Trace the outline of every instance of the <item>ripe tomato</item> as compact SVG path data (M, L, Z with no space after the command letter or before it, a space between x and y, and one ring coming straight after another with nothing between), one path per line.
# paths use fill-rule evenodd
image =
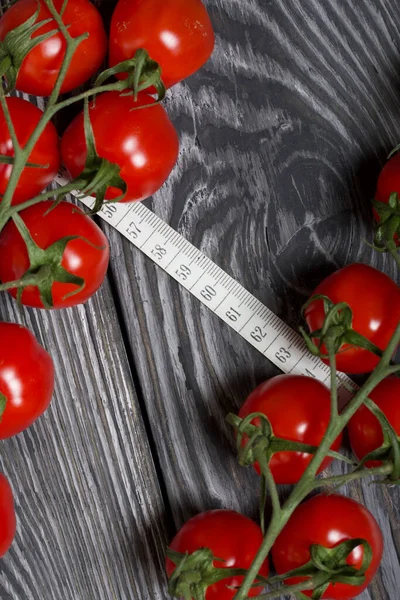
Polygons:
M400 196L400 153L396 153L385 164L379 176L375 196L376 200L383 203L387 203L391 194L397 192Z
M375 195L375 199L379 202L387 204L392 193L396 193L400 196L400 153L398 152L388 160L384 166L379 176ZM374 208L374 216L379 223L380 219L377 211ZM396 244L400 244L398 232L395 236Z
M380 447L383 443L384 439L382 429L378 420L366 406L362 406L355 414L350 421L348 425L348 429L351 445L354 453L358 460L369 454ZM382 411L398 435L400 436L400 378L393 376L385 379L376 386L369 396ZM382 461L368 461L365 466L370 467L380 466Z
M221 568L245 569L249 568L263 540L263 536L260 527L245 516L230 510L214 510L199 514L184 524L171 543L170 548L175 551L183 554L186 552L191 553L202 548L209 548L214 556L226 561L225 563L214 561L214 567ZM240 586L243 580L242 575L222 580L208 587L205 596L205 600L232 600L237 591L230 589L226 586ZM172 561L166 558L166 567L168 578L172 575L176 567ZM266 560L259 572L262 576L267 577L269 572L268 560ZM255 587L249 593L250 597L258 596L262 591L264 587Z
M355 263L348 266L334 273L325 279L315 290L312 295L321 294L328 296L333 303L348 302L353 312L353 329L373 343L381 350L385 350L393 334L400 319L400 289L387 275L367 265ZM339 371L356 374L369 372L373 370L379 362L379 357L367 350L344 343L336 357L337 367ZM311 332L322 328L324 320L324 308L322 299L309 304L305 311L305 317ZM323 359L327 365L329 360ZM323 348L324 354L327 349Z
M23 171L13 195L12 204L18 204L36 196L53 181L60 167L60 155L58 134L53 124L49 121L29 157L28 162L40 165L46 165L45 168L26 167ZM24 148L42 116L42 111L31 103L21 98L12 97L6 99L19 144ZM14 152L11 138L3 111L0 106L0 155L14 157ZM0 194L4 196L13 167L14 166L6 164L0 164Z
M3 557L9 549L15 536L16 528L16 521L12 491L9 482L3 474L0 474L0 557Z
M365 574L365 582L360 586L338 583L329 586L321 598L333 600L351 600L363 591L371 582L381 562L383 550L383 537L380 529L374 517L364 506L353 500L337 494L322 494L314 497L300 505L295 511L277 539L272 549L272 557L277 573L282 574L302 566L310 560L310 545L318 544L328 548L332 548L345 541L357 538L365 539L372 547L373 555L371 563ZM348 558L347 563L357 568L361 567L363 559L363 546L355 548ZM298 583L307 578L289 578L285 583L292 584ZM311 597L312 591L304 591L305 595Z
M86 302L97 290L105 279L109 258L109 245L106 237L97 225L77 207L65 201L54 208L52 201L46 201L35 205L19 213L36 244L42 249L46 249L57 241L69 236L80 236L85 239L76 239L69 241L63 253L61 265L70 273L85 280L85 287L73 296L65 297L78 289L76 284L54 282L52 288L53 304L54 308L65 308ZM14 222L10 221L0 234L0 279L3 283L20 279L30 267L27 248ZM29 286L24 289L21 300L24 305L39 308L44 307L37 287ZM11 294L16 297L16 290L12 289Z
M112 20L110 34L110 66L134 57L135 53L138 49L143 48L147 50L151 58L160 64L162 71L162 79L167 88L195 73L211 56L214 46L214 35L212 25L206 10L201 0L148 0L144 2L140 0L119 0L115 9Z
M97 96L95 104L91 104L90 115L97 153L101 157L120 167L120 175L127 185L127 191L123 201L125 202L142 200L152 195L161 187L168 177L177 159L179 146L177 134L163 107L159 105L133 110L133 108L154 103L154 99L146 93L140 93L136 102L132 95L121 95L117 92L110 92ZM80 113L68 127L62 138L61 150L63 162L73 177L77 177L84 170L87 153L87 149L84 131L84 113ZM121 190L114 187L108 187L106 199L114 199L121 196Z
M5 409L0 420L0 439L4 439L19 433L27 428L46 411L50 403L54 386L54 368L52 359L28 329L17 324L0 322L0 392L6 399Z
M88 36L77 48L61 88L61 93L65 93L84 84L100 67L107 52L107 39L101 16L93 4L88 0L68 0L62 18L71 36L75 38L87 32ZM53 89L62 65L66 49L66 42L62 33L58 33L37 45L31 50L23 61L17 77L16 88L23 92L38 96L49 96ZM0 20L0 40L4 41L6 35L34 15L38 6L38 0L19 0L11 6ZM32 36L33 38L58 28L53 18L48 24L38 29ZM51 17L50 13L43 1L40 0L40 11L36 24ZM65 0L52 0L56 10L60 12Z
M330 418L330 393L327 387L315 379L299 375L279 375L263 383L252 392L240 410L239 417L243 418L252 413L259 412L265 414L268 418L275 436L281 438L315 446L319 446L326 432ZM311 460L313 455L304 452L282 451L272 455L269 464L275 482L279 484L294 484L298 482ZM337 451L340 447L342 439L341 434L332 446L332 450ZM327 457L323 462L319 471L323 471L334 459ZM260 419L256 418L251 422L256 425L260 424ZM260 474L260 468L257 462L254 469Z

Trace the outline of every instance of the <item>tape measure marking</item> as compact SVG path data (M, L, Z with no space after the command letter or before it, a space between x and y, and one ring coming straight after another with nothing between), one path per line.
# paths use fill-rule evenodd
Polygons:
M286 373L295 373L313 377L329 385L330 379L330 369L309 352L301 336L292 329L241 285L155 214L140 203L129 204L106 204L98 214L174 279L280 369ZM341 401L345 401L357 387L345 374L338 374ZM78 192L72 194L81 202L91 208L94 202L93 197L82 197ZM61 173L56 180L61 186L68 183L65 173Z

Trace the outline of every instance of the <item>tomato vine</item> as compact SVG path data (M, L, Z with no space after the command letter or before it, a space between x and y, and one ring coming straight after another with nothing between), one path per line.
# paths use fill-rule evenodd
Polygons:
M313 590L312 598L322 598L330 583L342 583L356 586L362 584L373 557L371 545L367 539L355 537L330 548L314 543L310 548L310 561L299 568L271 578L266 578L266 560L278 538L302 502L316 489L328 487L336 488L346 483L372 476L381 478L382 483L398 484L400 476L400 448L398 436L385 414L369 396L387 377L400 374L400 365L393 364L392 358L400 342L400 322L387 343L379 346L356 330L354 316L349 302L332 298L321 290L305 305L305 313L312 312L311 321L315 318L315 303L323 307L318 326L304 336L309 350L330 364L329 416L322 439L312 443L289 440L274 434L273 425L266 414L259 412L240 417L231 414L226 418L235 431L240 464L247 465L256 463L261 475L260 528L253 528L254 539L262 539L251 564L245 567L223 569L223 560L204 547L190 553L168 549L171 594L183 594L186 600L204 600L207 587L231 578L241 578L234 595L235 600L242 600L255 595L264 600L277 598L286 593L296 593L298 598L305 598L304 591ZM159 104L166 92L160 64L152 59L146 49L136 47L135 54L101 73L92 88L66 99L60 99L64 82L76 51L88 37L88 32L73 38L63 19L66 0L58 12L53 0L41 0L52 17L41 24L35 22L41 6L38 0L38 10L20 31L27 40L29 49L52 36L54 30L31 40L30 35L53 20L65 40L65 54L55 83L42 114L25 145L20 143L7 100L8 86L15 84L22 61L19 55L18 68L0 90L0 104L12 143L14 157L0 156L0 164L12 165L8 183L0 204L0 232L14 236L14 244L25 244L28 264L19 278L3 278L0 290L14 290L20 301L27 287L36 286L39 296L30 300L31 305L49 308L69 305L65 302L76 294L83 302L99 287L93 286L87 294L81 294L86 286L84 277L66 268L65 248L71 243L81 243L102 254L102 260L95 256L93 263L101 262L103 278L108 264L108 246L105 239L84 226L85 235L68 232L60 239L48 241L46 248L39 247L24 219L37 216L35 209L40 202L44 212L39 216L44 220L53 210L65 215L65 203L59 201L70 191L94 194L96 211L102 207L109 186L122 192L115 200L123 200L130 185L121 177L122 166L97 156L89 102L101 94L114 92L132 95L135 104L131 110L142 110ZM88 155L79 175L65 185L43 193L14 205L13 198L24 168L42 169L46 166L29 161L35 146L48 125L58 112L78 102L84 102L83 129ZM316 478L322 466L334 458L354 464L335 450L335 443L362 405L371 411L381 425L384 441L381 447L361 459L355 469L344 475ZM343 410L339 412L337 366L341 370L347 346L366 351L376 367ZM378 224L373 247L391 254L400 267L398 240L400 223L398 190L390 190L390 197L379 197L374 203ZM286 501L281 502L270 459L275 453L293 452L310 455ZM12 66L6 44L2 45L0 55L0 73L4 79ZM202 61L211 53L214 42L208 21L199 38L208 37ZM52 284L76 285L76 289L53 299ZM357 568L346 561L358 546L363 547L363 561ZM265 505L268 492L272 503L272 515L269 524L265 524ZM170 171L177 154L177 141L171 134ZM8 396L0 391L0 415L7 410ZM169 86L185 76L183 71L178 74L169 73ZM260 595L258 589L261 584L278 587ZM382 463L369 469L364 464L372 459L379 459ZM204 15L204 6L196 0L196 15ZM194 71L199 58L193 53L190 73ZM8 46L16 47L16 35L9 37ZM138 96L146 90L157 98L145 94L146 104ZM301 582L285 583L288 579L302 577ZM387 287L389 296L395 287L392 281ZM108 83L112 76L125 78ZM121 49L113 48L113 55L118 56ZM79 219L84 215L76 210ZM179 14L184 4L179 3Z

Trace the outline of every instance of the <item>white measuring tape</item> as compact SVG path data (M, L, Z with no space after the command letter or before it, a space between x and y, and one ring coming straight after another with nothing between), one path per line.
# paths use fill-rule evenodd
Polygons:
M107 203L98 214L102 218L116 229L135 246L172 277L280 369L284 372L311 376L329 385L330 381L330 370L320 359L309 352L301 336L287 325L248 291L166 223L141 203ZM356 388L355 384L345 374L339 374L340 394L342 402L346 400ZM80 201L91 208L94 202L94 197L83 197L77 192L72 194ZM60 185L68 184L68 179L61 173L56 180Z

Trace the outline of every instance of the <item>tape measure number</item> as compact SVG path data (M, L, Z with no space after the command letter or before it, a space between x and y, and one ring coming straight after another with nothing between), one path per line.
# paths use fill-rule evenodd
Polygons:
M330 379L330 369L317 357L310 354L301 336L292 329L242 286L166 223L141 203L119 204L108 203L104 206L99 215L200 301L258 350L270 361L284 372L301 374L313 377L329 385ZM342 402L349 397L357 387L345 374L338 374ZM78 193L74 193L80 202L91 208L95 200L91 197L83 197ZM61 173L56 181L64 186L69 180Z

